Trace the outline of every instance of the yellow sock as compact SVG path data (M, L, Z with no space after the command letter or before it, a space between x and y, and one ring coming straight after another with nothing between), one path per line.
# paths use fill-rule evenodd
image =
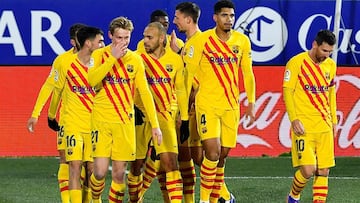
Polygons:
M326 176L316 176L314 177L313 186L313 202L316 203L325 203L326 201L327 196L328 192L328 177Z
M119 184L112 181L111 184L109 192L109 203L115 203L122 202L124 198L126 186L124 183Z
M302 190L303 190L305 186L308 181L309 180L304 177L303 176L300 170L297 170L295 173L293 180L291 189L290 194L292 197L296 199L300 199L300 194Z
M179 169L181 173L181 176L183 180L183 188L184 202L189 203L194 203L195 201L195 185L196 175L193 161L191 160L189 161L185 161L179 162Z
M166 173L161 171L157 173L158 183L159 181L160 186L160 190L161 190L164 202L165 203L170 203L170 200L168 192L166 186Z
M82 200L83 198L83 203L90 203L92 198L91 195L91 189L88 187L84 185L83 184L82 192L83 192L82 196L83 194Z
M142 197L149 188L153 180L156 176L160 166L160 161L156 160L157 161L153 161L151 158L147 158L145 162L145 165L143 175L143 182L141 190L139 196Z
M71 189L73 190L69 190L70 195L70 199L71 203L82 203L82 190L80 189Z
M180 203L182 202L183 184L180 172L177 170L175 171L167 172L166 175L166 187L169 195L170 201L172 203Z
M93 173L90 177L90 185L92 194L92 198L93 202L95 202L101 199L101 195L105 187L105 178L101 180L97 180L94 175Z
M200 185L200 202L209 202L211 191L212 191L215 180L217 167L218 161L211 161L204 157L200 169L200 178L201 176Z
M219 198L220 198L220 191L222 187L224 180L224 167L218 167L216 173L215 181L213 187L213 189L210 195L210 203L217 203Z
M139 176L135 176L130 172L127 176L127 180L128 188L129 198L130 202L138 202L140 198L139 194L142 187L142 184L143 180L142 174Z
M230 193L225 182L225 180L224 180L220 190L220 197L221 197L225 200L230 200L231 198ZM223 168L223 173L225 173L225 165ZM218 169L219 171L219 168Z
M69 185L69 168L68 164L61 163L59 166L58 173L58 181L60 193L62 203L69 203L70 201L70 197L68 185Z

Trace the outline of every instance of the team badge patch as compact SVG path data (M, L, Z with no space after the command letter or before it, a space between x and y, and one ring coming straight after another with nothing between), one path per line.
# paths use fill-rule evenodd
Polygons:
M233 46L232 48L232 52L236 54L240 53L239 52L239 46L235 45L237 46Z
M284 81L288 82L290 80L290 76L291 74L290 70L287 69L285 72L284 77Z
M173 70L173 66L170 64L166 64L166 69L168 72L172 72Z
M129 65L131 64L127 65L127 68L126 68L128 72L132 73L134 70L134 69L133 65Z
M201 130L202 134L208 133L207 132L207 128L205 127L204 126Z
M73 154L73 150L72 149L68 149L67 152L68 155L72 155Z
M325 72L325 76L326 80L330 80L330 73L329 72Z
M188 55L191 59L194 55L194 47L192 46L190 46Z

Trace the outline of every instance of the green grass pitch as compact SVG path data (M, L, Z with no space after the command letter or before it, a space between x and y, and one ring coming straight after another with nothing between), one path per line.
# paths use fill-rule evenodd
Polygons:
M291 159L288 157L281 157L275 158L263 157L261 158L228 158L225 171L226 183L229 189L236 196L236 202L245 203L284 203L290 188L291 180L294 170L291 166ZM58 190L57 177L58 160L54 157L33 157L31 158L0 158L0 203L56 203L61 202ZM338 157L336 160L336 166L330 172L328 203L360 203L360 157ZM145 195L145 203L157 203L162 202L159 186L156 179L150 189ZM302 193L301 202L308 203L312 202L311 180ZM109 174L107 177L106 187L102 198L104 203L108 201L106 200L111 179ZM196 199L198 202L199 194L199 179L197 179L196 190Z

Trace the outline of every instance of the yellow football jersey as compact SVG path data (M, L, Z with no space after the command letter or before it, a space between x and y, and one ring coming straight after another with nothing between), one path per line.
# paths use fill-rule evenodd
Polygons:
M54 79L55 85L53 97L50 105L49 112L49 117L54 117L56 112L56 108L59 104L60 98L63 94L64 98L62 99L63 111L62 115L64 122L65 127L70 129L73 127L82 131L86 132L90 132L90 120L92 109L93 104L93 100L96 94L95 88L90 85L88 81L88 69L92 67L83 66L78 59L76 54L72 55L72 56L61 62L60 69L56 69L57 72Z
M187 111L187 99L185 86L183 64L182 60L180 56L172 51L166 50L164 55L157 59L145 53L140 53L145 65L145 72L147 80L149 86L153 96L156 109L159 113L167 111L168 112L172 112L172 104L175 100L179 105L182 120L188 120ZM140 99L139 100L138 91L135 100L135 104L138 108L144 112L146 112Z
M152 97L145 76L145 70L144 65L140 56L134 52L130 50L127 51L126 55L119 59L114 58L111 54L111 45L94 51L92 55L94 59L94 68L90 69L89 74L89 80L91 84L95 85L100 89L94 101L93 114L93 119L115 123L130 123L134 113L134 104L135 84L140 93L141 97L144 102L146 111L148 113L152 127L154 128L158 127L158 123Z
M67 51L57 56L53 62L51 70L49 76L46 80L42 86L38 96L32 113L32 117L37 118L38 118L45 104L51 95L54 89L55 79L55 75L57 75L57 71L61 70L61 61L65 61L66 60L74 54L74 49L72 48ZM60 120L61 118L61 108L60 110Z
M291 110L296 117L291 119L299 119L303 124L306 132L324 132L332 129L333 123L338 123L333 119L337 117L335 110L331 111L331 109L336 109L336 107L330 105L336 105L336 103L330 101L331 95L329 94L335 94L334 80L336 73L336 63L330 58L328 58L319 64L314 63L307 52L303 52L290 59L286 66L284 77L283 86L285 88L290 88L293 92L294 109L287 109L289 114Z
M243 76L245 89L249 102L254 103L255 101L255 80L252 69L251 47L249 38L240 32L232 30L230 38L226 41L223 41L216 36L215 29L210 29L210 30L203 32L200 38L203 40L196 40L194 46L199 47L194 50L201 49L201 56L196 75L199 82L199 89L196 98L196 105L202 105L215 107L222 109L239 109L239 97L240 93L239 86L239 72L241 68Z

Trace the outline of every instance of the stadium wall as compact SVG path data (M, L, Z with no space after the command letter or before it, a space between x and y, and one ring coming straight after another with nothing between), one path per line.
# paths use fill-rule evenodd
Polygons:
M0 156L56 156L56 134L47 127L47 118L48 102L44 109L40 117L34 133L29 133L26 127L26 123L31 114L38 93L50 70L50 66L0 66L0 99ZM236 148L231 151L231 156L276 156L289 152L291 143L289 135L290 123L287 116L282 98L282 90L283 66L255 66L254 71L257 85L256 118L256 122L248 128L246 128L246 120L243 113L247 103L246 96L242 86L241 100L241 121L240 119ZM338 130L335 139L335 152L336 156L360 156L360 69L349 67L339 67L336 81L338 109L337 113L339 120Z

